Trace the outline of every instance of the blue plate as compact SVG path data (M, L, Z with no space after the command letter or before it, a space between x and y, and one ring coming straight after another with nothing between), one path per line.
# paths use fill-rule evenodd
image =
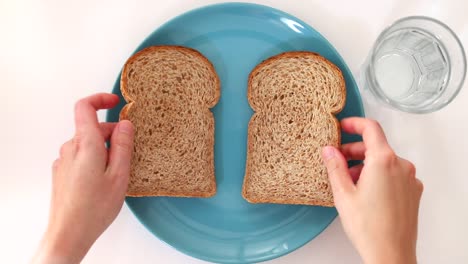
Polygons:
M209 6L194 10L177 17L157 29L138 47L137 51L152 45L181 45L196 49L205 55L214 65L221 81L221 97L217 106L212 109L215 119L215 170L218 189L215 197L206 199L154 197L138 198L127 198L126 202L138 219L156 236L178 250L196 258L219 263L240 263L265 261L284 255L300 247L315 237L327 227L338 214L334 208L307 206L263 204L250 204L241 197L241 191L245 168L247 131L248 122L253 112L248 103L246 94L248 73L259 63L269 57L285 51L304 50L317 52L336 64L343 72L347 87L347 105L338 118L363 115L363 109L356 84L346 64L330 43L314 29L295 17L278 10L265 6L241 3L228 3ZM108 121L113 122L118 121L118 115L124 103L123 98L121 104L116 108L108 112ZM343 134L343 143L359 140L358 138ZM119 78L114 87L113 93L120 95Z

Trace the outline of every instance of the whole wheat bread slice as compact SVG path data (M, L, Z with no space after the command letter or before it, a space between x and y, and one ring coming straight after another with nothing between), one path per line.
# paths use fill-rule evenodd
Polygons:
M131 164L131 171L127 196L167 196L190 197L210 197L216 193L216 184L214 170L214 118L209 108L214 107L220 98L220 82L213 66L202 54L195 50L178 46L153 46L142 50L131 57L125 64L121 77L121 91L128 104L121 110L120 119L129 119L135 127L134 149Z
M326 145L339 146L341 139L339 123L333 114L338 113L344 107L346 98L345 81L339 68L318 54L310 52L286 52L270 58L256 66L249 76L248 87L248 97L249 103L255 112L249 123L246 171L244 179L242 194L247 201L254 203L273 203L333 206L333 198L326 169L321 159L321 148Z

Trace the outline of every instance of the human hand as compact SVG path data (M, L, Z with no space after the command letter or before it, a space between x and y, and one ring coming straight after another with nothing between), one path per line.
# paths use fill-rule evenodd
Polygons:
M415 176L415 168L412 163L397 156L388 144L383 131L377 122L362 118L348 118L341 121L342 130L349 133L362 135L364 142L349 143L342 146L341 152L334 147L324 147L322 155L327 168L336 206L340 216L344 230L359 253L365 263L416 263L416 246L419 204L423 189L423 184ZM359 165L348 169L346 160L364 160L364 165Z
M96 111L100 109L108 109L116 106L119 100L117 96L112 94L97 94L80 100L75 107L75 121L76 131L74 137L63 145L60 150L60 158L53 163L53 182L51 206L48 227L33 263L79 263L94 242L98 238L117 216L122 206L127 188L130 169L130 161L133 148L133 140L134 130L132 124L126 120L115 123L98 123ZM110 138L111 145L110 149L105 148L105 141Z

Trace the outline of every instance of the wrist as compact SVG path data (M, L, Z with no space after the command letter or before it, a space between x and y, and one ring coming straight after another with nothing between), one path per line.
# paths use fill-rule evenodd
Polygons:
M375 254L361 255L364 263L367 264L417 264L417 260L415 252L393 251L389 250L384 252L372 252Z
M34 264L79 264L86 254L90 247L82 243L70 234L66 234L66 232L60 232L53 230L48 229L43 238L41 242L38 250L32 262Z
M406 258L396 258L390 259L376 258L372 258L372 259L368 261L364 259L363 262L363 263L368 264L417 264L417 261L415 257L414 258L412 257L408 258L404 257Z
M45 246L41 244L33 259L31 263L34 264L72 264L79 263L78 261L74 262L72 261L67 257L65 257L55 253Z

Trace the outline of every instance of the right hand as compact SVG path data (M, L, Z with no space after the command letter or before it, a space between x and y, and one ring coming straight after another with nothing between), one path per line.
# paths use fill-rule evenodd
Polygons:
M342 120L341 125L343 130L348 133L362 135L363 142L348 143L343 145L341 151L333 147L324 147L322 155L327 168L334 198L335 205L339 213L344 230L362 258L365 263L416 263L416 246L419 204L423 189L423 185L420 180L415 177L415 168L412 163L397 156L388 144L382 128L377 122L367 119L354 117ZM348 169L346 160L364 160L364 165L359 165Z

